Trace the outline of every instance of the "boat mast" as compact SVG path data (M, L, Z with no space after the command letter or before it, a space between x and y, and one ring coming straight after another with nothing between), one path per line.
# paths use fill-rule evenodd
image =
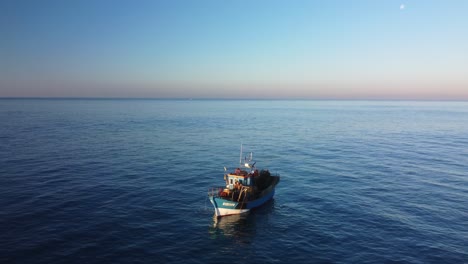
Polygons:
M242 165L242 147L243 147L241 142L240 155L240 157L239 164Z

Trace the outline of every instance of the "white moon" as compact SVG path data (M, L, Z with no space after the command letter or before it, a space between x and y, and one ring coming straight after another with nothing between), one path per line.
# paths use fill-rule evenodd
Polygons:
M400 5L400 10L401 10L405 9L405 5L403 4Z

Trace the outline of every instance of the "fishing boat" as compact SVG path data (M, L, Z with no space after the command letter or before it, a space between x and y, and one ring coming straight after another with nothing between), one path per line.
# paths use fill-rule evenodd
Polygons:
M208 193L209 199L214 207L216 217L246 213L250 211L250 209L258 207L262 205L273 197L275 192L275 187L278 183L280 179L280 175L273 175L266 169L258 170L253 161L252 152L249 157L244 157L244 162L242 162L242 144L241 147L239 165L235 170L230 172L225 168L225 172L224 177L225 185L220 187L211 188Z

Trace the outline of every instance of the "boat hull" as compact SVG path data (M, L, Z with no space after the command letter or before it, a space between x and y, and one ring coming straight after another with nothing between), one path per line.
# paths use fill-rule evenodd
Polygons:
M246 213L252 209L261 206L273 197L275 192L273 185L272 188L262 196L257 199L246 202L238 202L230 200L215 196L210 196L210 201L213 205L215 209L215 215L219 217L222 216L232 215Z

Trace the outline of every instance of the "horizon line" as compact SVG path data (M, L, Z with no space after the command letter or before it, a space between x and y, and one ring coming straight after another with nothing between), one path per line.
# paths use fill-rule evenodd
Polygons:
M156 100L179 101L214 101L218 100L231 101L404 101L437 102L468 102L468 99L437 99L405 98L299 98L295 97L287 98L239 98L217 97L219 98L203 97L196 98L188 97L99 97L101 96L93 97L65 97L43 96L29 96L25 97L17 96L12 97L6 96L7 97L0 96L0 100L64 100Z

